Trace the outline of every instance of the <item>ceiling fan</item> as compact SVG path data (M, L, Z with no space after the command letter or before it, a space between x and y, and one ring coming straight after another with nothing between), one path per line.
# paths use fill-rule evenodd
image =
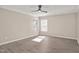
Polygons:
M42 10L42 5L38 5L38 10L32 11L33 12L40 12L47 13L47 11Z

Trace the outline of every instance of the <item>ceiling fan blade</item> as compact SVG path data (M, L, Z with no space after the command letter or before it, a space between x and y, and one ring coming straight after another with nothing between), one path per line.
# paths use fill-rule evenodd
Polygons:
M43 12L47 13L47 11L40 11Z
M32 12L36 12L40 10L34 10L36 11L32 11Z

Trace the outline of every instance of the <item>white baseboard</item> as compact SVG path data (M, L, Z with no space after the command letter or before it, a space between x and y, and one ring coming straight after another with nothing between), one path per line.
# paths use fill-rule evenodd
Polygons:
M46 34L45 35L56 37L64 38L71 39L77 40L77 38L68 37L56 35Z
M31 35L27 37L25 37L18 39L13 40L0 43L0 45L2 45L10 43L17 41L22 40L26 38L31 38L29 37L38 36L36 35Z
M13 40L0 43L0 45L2 45L10 43L21 40L27 38L29 38L35 36L39 36L37 35L31 35L27 37L25 37L18 39ZM50 36L63 38L71 39L75 39L77 38L72 38L60 36L51 35L49 34L45 34L49 36ZM79 45L79 40L77 40L77 41Z
M70 37L60 36L54 36L57 37L64 38L76 40L78 39Z

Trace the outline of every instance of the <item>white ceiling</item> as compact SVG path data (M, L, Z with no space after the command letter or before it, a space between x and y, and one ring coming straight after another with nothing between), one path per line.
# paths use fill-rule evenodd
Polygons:
M79 11L79 6L77 5L43 5L42 8L42 10L48 11L48 15L57 15L70 13L74 13ZM0 7L3 8L15 11L20 12L22 13L31 15L31 12L38 9L37 5L1 5ZM32 16L33 16L33 15L32 14Z

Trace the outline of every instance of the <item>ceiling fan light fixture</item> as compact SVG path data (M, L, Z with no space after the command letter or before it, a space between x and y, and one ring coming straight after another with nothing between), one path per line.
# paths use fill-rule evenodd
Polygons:
M41 9L43 7L40 5L38 5L38 10L33 11L32 14L33 16L37 17L42 16L46 16L48 14L47 11L45 11Z
M32 12L32 15L37 17L42 16L46 16L48 14L40 11L38 12Z

